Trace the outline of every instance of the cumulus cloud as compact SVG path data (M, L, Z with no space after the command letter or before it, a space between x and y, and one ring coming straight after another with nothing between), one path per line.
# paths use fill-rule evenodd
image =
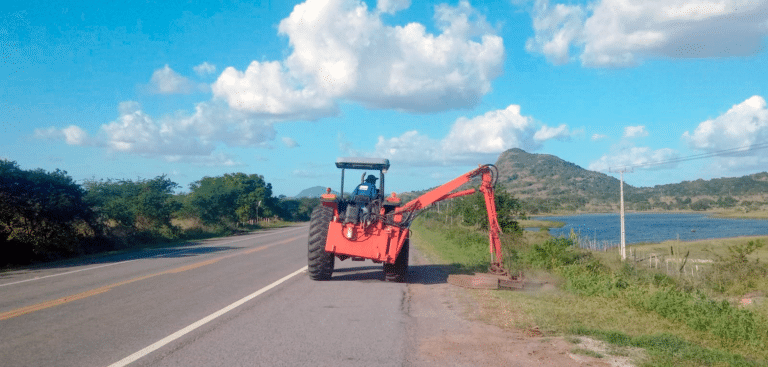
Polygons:
M535 35L526 42L528 52L541 53L552 63L561 64L571 60L571 52L578 52L582 65L590 67L623 67L635 65L643 58L656 57L691 58L736 56L751 55L762 51L762 43L768 32L768 1L741 0L721 1L699 0L596 0L585 5L550 5L548 0L536 0L532 14Z
M475 163L479 159L493 158L505 150L517 147L527 150L538 150L545 141L553 139L566 140L574 133L565 125L554 128L538 123L531 117L521 115L519 105L510 105L506 109L491 111L483 115L472 118L461 117L454 122L447 136L440 140L433 139L414 130L405 133L398 137L387 138L379 137L374 154L414 165L423 165L469 163Z
M551 7L547 1L536 1L534 7L533 28L536 35L526 41L526 50L530 52L541 52L552 64L563 64L569 62L572 45L581 39L586 10L579 6L571 6L560 4Z
M592 135L591 140L593 141L597 141L602 140L607 138L609 136L602 134L598 134L596 133Z
M71 125L63 129L59 129L52 127L45 129L35 129L34 134L35 137L41 139L58 140L62 140L71 145L76 145L83 146L93 144L87 133L79 127L74 125Z
M216 69L215 65L211 64L206 61L198 65L193 67L193 69L199 76L203 76L215 73Z
M638 126L631 126L625 127L624 137L627 138L634 138L645 137L649 135L644 125L640 125Z
M233 109L253 114L285 118L315 119L338 113L336 101L345 100L361 103L369 108L392 109L421 113L473 106L491 89L491 81L501 74L504 55L503 43L484 19L464 0L455 7L440 5L435 8L435 24L440 34L427 33L425 25L417 23L395 26L384 25L382 13L393 13L407 7L410 2L401 0L380 1L376 11L369 11L366 4L358 0L308 0L295 7L292 13L278 24L279 33L287 36L293 52L283 61L253 61L244 72L227 67L212 87L215 97L224 101Z
M298 90L294 86L299 82L284 70L280 62L265 62L253 61L244 72L239 71L232 67L227 67L212 86L212 90L215 97L225 100L231 109L255 115L284 118L314 119L319 117L335 115L338 111L333 100L322 91L310 85Z
M188 79L173 71L167 64L162 68L155 70L152 75L150 81L150 86L151 92L159 94L190 94L194 89L194 84Z
M384 13L393 14L401 10L407 9L411 4L411 0L378 0L377 4L377 8L379 11Z
M730 156L737 155L742 158L736 159L732 157L721 158L715 163L725 169L736 170L760 166L764 167L768 162L764 151L751 149L757 145L761 145L768 141L768 111L765 98L755 95L742 102L733 106L726 112L718 117L701 122L693 132L686 131L682 136L683 140L693 149L699 150L709 153L713 153L725 150L737 150L732 152Z
M231 146L265 146L275 138L275 131L271 123L257 120L212 103L199 103L192 114L181 113L157 119L145 113L137 102L127 101L119 104L117 119L101 126L99 132L92 137L79 127L73 125L63 129L52 128L36 130L35 135L39 138L62 140L70 145L91 145L104 147L111 151L150 157L157 157L172 162L181 161L204 165L233 165L240 164L230 157L215 151L216 145L222 143Z
M668 148L664 148L655 150L649 147L637 147L626 143L613 147L610 153L603 156L596 161L592 162L588 167L589 170L606 172L612 169L620 169L626 167L633 167L641 169L667 169L676 167L676 163L655 164L679 158L679 154L675 151Z
M547 126L542 126L539 131L534 134L534 140L538 142L542 142L548 140L552 140L569 141L571 137L579 132L575 131L571 131L565 124L562 124L556 128Z

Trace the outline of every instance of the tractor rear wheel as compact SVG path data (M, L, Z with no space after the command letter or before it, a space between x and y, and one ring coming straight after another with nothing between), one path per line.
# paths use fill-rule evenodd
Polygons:
M403 246L396 259L394 264L385 263L384 265L385 281L392 282L405 282L407 275L409 263L409 239L407 238L404 242Z
M314 209L311 215L310 222L308 242L308 269L309 277L314 280L330 280L334 268L334 255L325 251L329 226L330 222L332 221L334 212L332 208L321 205Z

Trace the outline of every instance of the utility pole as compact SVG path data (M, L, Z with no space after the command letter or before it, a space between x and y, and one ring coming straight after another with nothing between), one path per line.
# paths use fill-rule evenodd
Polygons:
M622 168L621 170L611 172L620 172L620 212L621 234L621 238L620 249L622 261L626 260L626 253L625 230L625 221L624 198L624 192L623 188L624 184L623 177L624 173L627 172L626 168Z
M620 210L621 232L621 251L622 261L626 260L626 255L625 232L625 221L624 202L623 179L624 169L620 173Z

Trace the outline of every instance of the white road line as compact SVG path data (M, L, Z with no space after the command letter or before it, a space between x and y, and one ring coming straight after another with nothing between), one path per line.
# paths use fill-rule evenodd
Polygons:
M159 257L169 255L166 253L152 256L128 260L112 263L66 272L54 274L17 281L8 283L0 284L0 287L6 286L44 279L59 276L71 274L79 272L101 268L125 263L147 258ZM300 229L304 229L304 227L298 227L298 228L266 233L259 233L249 237L227 242L215 244L218 245L225 245L244 241L255 238L267 236L267 235L282 234ZM186 252L192 251L195 249L180 249L172 255L177 255Z
M284 277L261 289L239 300L180 330L117 362L108 367L120 367L125 366L168 344L194 330L223 315L235 308L245 303L277 286L291 278L307 270L307 266L304 267Z

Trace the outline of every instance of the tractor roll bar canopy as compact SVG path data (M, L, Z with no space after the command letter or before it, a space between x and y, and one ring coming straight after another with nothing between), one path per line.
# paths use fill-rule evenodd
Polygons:
M341 182L340 197L344 199L344 173L345 169L376 170L380 171L380 183L379 194L383 199L384 191L384 175L390 166L390 163L388 159L378 158L352 157L346 157L342 158L338 158L336 162L336 167L342 169Z
M338 158L336 162L336 168L349 169L377 170L386 172L390 166L389 160L380 158L344 157L346 158Z

